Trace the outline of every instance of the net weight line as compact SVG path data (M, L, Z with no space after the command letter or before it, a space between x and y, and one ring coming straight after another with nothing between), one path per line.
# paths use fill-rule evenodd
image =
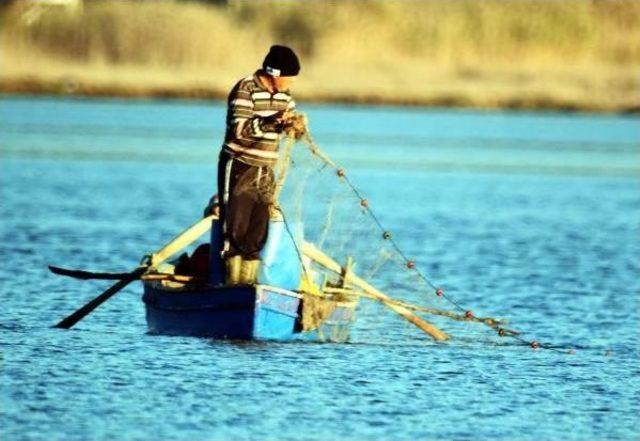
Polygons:
M510 337L534 349L542 348L562 353L574 354L572 349L567 352L558 350L550 345L533 340L526 340L520 336L520 332L503 327L499 321L476 318L471 310L464 309L459 303L431 281L404 252L394 239L390 231L385 228L371 207L369 202L348 177L345 170L337 164L319 148L312 137L307 123L303 135L297 140L303 140L311 153L323 162L323 167L328 166L334 169L337 176L343 180L359 201L360 205L372 219L381 232L383 240L388 241L403 260L407 269L414 271L420 279L428 285L436 296L441 297L447 301L460 311L464 312L464 319L482 323L495 331L501 337ZM452 313L450 318L456 317L456 319L463 316ZM431 313L427 308L422 312ZM306 124L307 119L304 118Z

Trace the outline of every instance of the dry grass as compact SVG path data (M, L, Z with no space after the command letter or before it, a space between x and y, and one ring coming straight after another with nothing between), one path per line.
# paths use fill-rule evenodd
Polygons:
M639 109L640 96L640 2L632 0L486 0L360 1L324 2L260 2L236 1L223 8L191 2L156 2L88 1L80 14L51 8L28 17L17 7L2 10L0 86L6 91L32 91L134 96L178 96L212 98L223 97L236 79L256 68L271 43L282 42L294 46L301 54L304 69L294 91L302 100L445 105L491 108L553 108L613 111Z

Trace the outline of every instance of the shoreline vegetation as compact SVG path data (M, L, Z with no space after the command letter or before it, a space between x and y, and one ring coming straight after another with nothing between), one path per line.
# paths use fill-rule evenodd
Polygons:
M51 94L105 97L223 99L240 76L250 74L259 66L271 43L290 44L300 55L303 69L293 88L298 101L356 104L383 104L491 109L549 110L640 113L640 2L633 0L483 0L426 0L418 1L346 0L340 3L279 1L250 2L230 0L221 4L173 0L124 2L90 1L73 8L13 1L0 4L0 94Z

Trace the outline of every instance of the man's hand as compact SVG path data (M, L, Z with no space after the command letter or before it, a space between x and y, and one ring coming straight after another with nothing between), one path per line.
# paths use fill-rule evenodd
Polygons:
M287 110L279 111L269 116L261 118L262 120L270 130L274 130L280 132L284 130L289 121L293 117L293 112Z
M219 217L220 213L220 207L219 198L217 194L214 194L210 199L207 206L204 210L203 217L206 217L210 215L214 215Z
M278 132L285 132L287 135L299 140L306 132L307 121L305 115L289 110L285 110L273 114L273 115L263 118L268 127L272 127L272 129Z
M307 130L307 120L304 114L290 112L290 114L285 121L284 125L283 130L288 136L293 138L297 140L301 139L305 134Z
M283 126L281 127L286 127L291 121L295 116L294 112L290 110L286 110L284 111L278 112L278 119L277 117L278 122Z
M286 110L284 113L284 119L288 121L294 118L298 115L296 111L292 110Z

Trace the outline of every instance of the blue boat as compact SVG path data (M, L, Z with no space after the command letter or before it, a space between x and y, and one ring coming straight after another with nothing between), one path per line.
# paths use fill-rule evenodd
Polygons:
M257 285L233 286L224 286L224 275L222 262L218 253L211 252L208 283L184 283L173 280L145 280L143 299L146 310L146 318L149 332L153 334L244 340L302 340L344 342L348 340L350 328L355 320L355 312L359 297L345 295L343 290L338 294L324 291L313 293L300 290L303 269L294 239L289 235L284 222L275 220L270 223L268 240L261 254L262 262ZM210 240L212 250L219 249L221 237L218 222L214 220Z
M304 299L302 294L266 285L227 287L167 287L159 281L145 282L143 300L146 307L146 316L149 332L153 334L205 337L219 339L258 340L290 340L301 339L319 341L344 342L348 339L350 327L355 318L355 302L338 302L326 299L326 307L331 309L330 313L320 321L315 329L304 329L303 324Z

